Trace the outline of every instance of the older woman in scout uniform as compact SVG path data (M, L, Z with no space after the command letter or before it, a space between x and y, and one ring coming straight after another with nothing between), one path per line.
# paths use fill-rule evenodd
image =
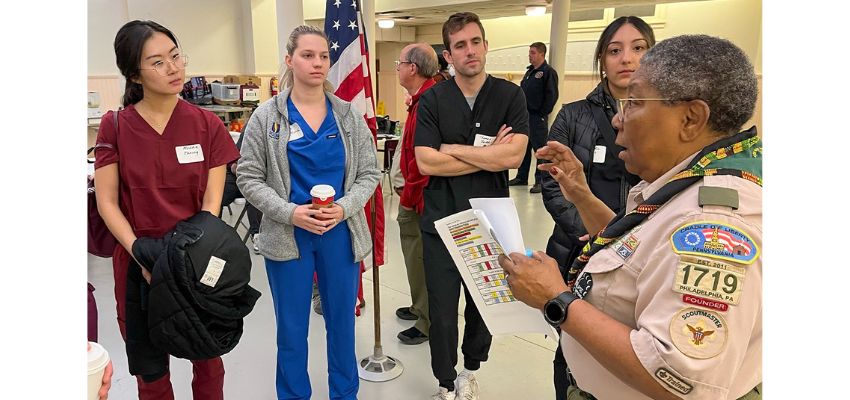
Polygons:
M516 253L500 259L516 298L543 311L547 321L563 330L561 343L577 385L570 387L568 399L753 399L761 397L761 241L761 143L754 128L739 133L739 129L752 115L757 95L757 81L751 64L741 50L727 40L698 35L669 38L647 52L629 84L629 98L621 100L620 111L613 120L626 169L644 179L630 191L625 212L615 216L587 187L580 163L566 146L552 141L537 154L554 162L542 165L558 182L566 198L575 203L589 232L599 232L571 267L566 284L560 277L556 261L539 251L530 258Z

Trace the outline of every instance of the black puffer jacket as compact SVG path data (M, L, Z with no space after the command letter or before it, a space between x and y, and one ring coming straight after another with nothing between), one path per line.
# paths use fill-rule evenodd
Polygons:
M146 265L153 265L152 277L147 305L147 324L150 343L154 348L180 358L193 360L213 358L225 354L235 347L243 333L243 319L253 308L260 295L258 291L249 286L251 263L249 252L234 229L210 213L203 211L181 222L161 239L140 238L133 246L134 256ZM161 373L150 369L157 363L146 363L142 356L137 370L149 374Z
M603 80L585 99L564 105L558 114L550 130L548 140L554 140L569 146L584 166L584 171L591 191L616 213L625 207L627 193L632 186L641 180L637 177L625 171L624 163L616 156L621 148L612 149L605 140L595 118L593 108L602 110L608 125L616 112L615 99L605 91L606 81ZM564 198L556 181L549 174L545 174L542 183L542 194L545 207L556 223L547 246L547 254L556 259L561 267L568 266L579 253L584 243L577 239L587 233L575 206ZM607 150L604 163L592 163L595 146L606 146Z

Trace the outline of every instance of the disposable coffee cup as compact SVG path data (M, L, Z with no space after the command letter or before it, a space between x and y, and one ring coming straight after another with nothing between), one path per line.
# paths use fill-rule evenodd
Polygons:
M89 342L91 347L88 351L88 393L87 400L98 400L98 393L101 387L105 369L110 359L107 351L100 345L94 342Z
M310 192L312 199L312 208L317 209L328 207L332 205L334 201L335 191L333 187L329 185L320 184L321 185L314 185Z

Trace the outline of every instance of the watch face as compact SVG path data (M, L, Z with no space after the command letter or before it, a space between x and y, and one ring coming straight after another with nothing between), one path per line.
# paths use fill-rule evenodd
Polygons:
M546 321L554 326L558 326L563 321L565 312L563 305L558 298L551 300L545 305L544 310L544 314Z

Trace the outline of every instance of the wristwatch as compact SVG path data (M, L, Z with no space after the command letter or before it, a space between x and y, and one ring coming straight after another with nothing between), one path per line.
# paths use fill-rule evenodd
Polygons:
M544 305L543 310L544 317L549 324L557 328L567 319L569 305L574 301L578 299L578 297L570 291L564 291L556 297L550 300Z

